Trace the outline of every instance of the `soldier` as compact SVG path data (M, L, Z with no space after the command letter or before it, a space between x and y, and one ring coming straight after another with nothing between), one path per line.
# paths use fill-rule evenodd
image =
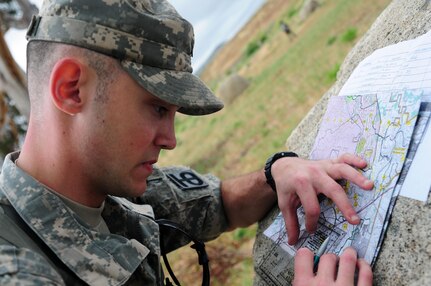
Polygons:
M322 193L334 201L350 223L357 224L360 220L336 179L346 179L367 190L374 185L355 169L367 166L365 161L353 155L344 155L335 160L311 161L301 159L291 152L277 153L268 160L265 169L222 182L212 175L201 175L186 167L159 168L155 166L161 149L175 149L174 119L176 112L193 115L205 115L219 110L224 106L192 72L190 59L193 47L193 29L166 0L109 0L46 0L28 30L28 82L31 110L28 131L21 151L7 155L0 176L0 285L30 284L36 285L163 285L163 274L160 264L161 246L168 252L186 244L190 239L180 237L172 231L164 231L161 245L160 218L179 223L185 232L200 240L209 241L225 231L249 225L259 220L277 201L285 217L290 244L296 243L298 236L297 208L301 203L306 210L307 230L314 231L319 215L318 194ZM320 277L300 274L302 268L309 270L306 250L295 281L311 281ZM359 268L362 279L369 280L370 268L362 263ZM349 275L355 270L356 258L341 263L350 266ZM335 266L331 260L322 258L322 264Z

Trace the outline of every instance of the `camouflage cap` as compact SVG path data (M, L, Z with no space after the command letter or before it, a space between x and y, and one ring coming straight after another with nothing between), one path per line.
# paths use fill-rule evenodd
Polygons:
M26 35L29 41L36 40L49 41L74 45L88 49L111 56L120 60L122 67L144 88L156 96L165 101L180 107L179 111L186 114L195 115L202 115L215 112L223 108L223 104L198 77L192 74L191 59L194 42L193 26L180 16L174 8L165 0L44 0L39 16L34 17Z

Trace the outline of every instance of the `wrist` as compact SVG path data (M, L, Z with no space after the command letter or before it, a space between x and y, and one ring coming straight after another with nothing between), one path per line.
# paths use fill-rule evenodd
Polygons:
M265 165L264 172L266 180L266 182L271 188L275 193L277 191L275 181L272 175L272 167L274 163L278 160L282 158L289 157L298 157L297 153L292 152L284 151L282 152L278 152L274 154L268 158Z

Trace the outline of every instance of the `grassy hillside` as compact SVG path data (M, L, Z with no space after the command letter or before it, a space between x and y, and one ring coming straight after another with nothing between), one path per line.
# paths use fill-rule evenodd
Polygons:
M190 166L203 173L212 172L223 179L262 168L266 159L270 154L283 149L285 141L298 123L335 81L338 69L348 52L390 2L389 0L322 0L319 8L304 21L300 21L299 14L303 0L268 0L268 2L232 41L225 46L202 74L202 79L216 92L221 81L231 74L238 73L249 80L250 85L246 91L230 105L214 115L199 117L178 116L176 124L178 145L177 149L163 153L160 159L160 165L182 164ZM251 285L253 276L251 255L255 226L226 234L208 246L213 276L212 285ZM200 273L193 275L197 268L189 267L197 261L192 251L172 255L172 259L176 260L174 267L185 285L200 285ZM296 36L288 37L280 28L279 24L281 20L288 22Z

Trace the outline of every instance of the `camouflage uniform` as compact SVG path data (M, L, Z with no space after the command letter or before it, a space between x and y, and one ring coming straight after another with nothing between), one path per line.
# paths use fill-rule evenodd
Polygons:
M162 285L163 277L160 265L160 234L159 227L153 218L166 218L181 223L189 233L202 240L211 240L228 228L222 205L219 180L210 175L202 176L185 167L177 168L157 169L148 180L148 188L144 195L138 199L139 205L123 198L108 196L102 215L108 226L111 234L101 234L91 229L54 194L46 187L27 174L13 163L19 153L12 153L6 157L0 176L0 285ZM185 244L187 240L173 233L168 233L164 239L168 242L166 246L170 251ZM31 229L30 231L23 230L13 218L4 214L7 208L13 208ZM30 234L33 231L43 243L41 247Z

